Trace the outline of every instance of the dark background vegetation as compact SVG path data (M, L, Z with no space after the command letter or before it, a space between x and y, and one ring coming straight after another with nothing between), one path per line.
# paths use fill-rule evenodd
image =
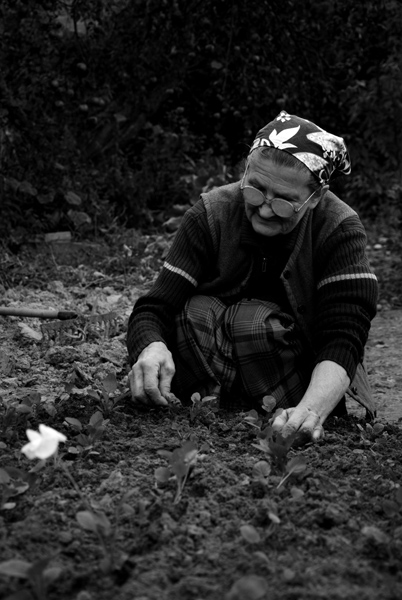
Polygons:
M155 225L155 216L175 205L194 201L202 189L237 179L238 166L257 130L283 109L310 119L345 138L353 161L353 174L334 190L369 219L380 219L383 227L400 227L402 132L402 0L2 0L0 7L0 193L1 199L0 236L14 247L28 235L68 230L77 238L102 235L122 226L146 230Z

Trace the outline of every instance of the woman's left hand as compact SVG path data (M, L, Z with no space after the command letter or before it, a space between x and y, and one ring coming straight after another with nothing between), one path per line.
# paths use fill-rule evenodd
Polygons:
M317 413L308 407L304 407L299 405L299 406L287 409L277 416L273 423L273 427L274 431L279 432L285 438L295 434L300 434L300 437L306 441L318 441L324 437L324 429L322 425L323 421Z
M313 371L309 386L299 404L295 407L284 410L273 422L273 429L286 438L294 434L300 434L301 442L317 441L323 438L324 434L323 424L328 416L336 406L345 393L350 384L350 380L344 368L333 361L326 360L317 364Z

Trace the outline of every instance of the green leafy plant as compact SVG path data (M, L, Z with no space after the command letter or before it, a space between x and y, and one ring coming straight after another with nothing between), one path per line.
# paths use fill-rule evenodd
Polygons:
M109 420L110 419L104 419L101 411L96 411L90 418L86 428L86 433L83 433L84 426L80 420L72 417L65 417L65 423L78 433L74 438L75 445L68 448L69 453L75 454L84 452L89 455L100 454L92 449L94 444L102 438Z
M296 475L300 474L306 470L307 466L307 462L303 456L297 456L290 459L286 464L285 469L286 473L283 477L279 483L277 487L279 489L291 475Z
M192 405L190 409L190 423L194 423L198 417L206 424L210 424L215 419L215 415L219 409L219 402L216 395L209 395L202 398L200 394L197 392L191 395L191 399Z
M259 434L258 444L251 444L256 448L264 452L268 456L275 467L282 471L285 469L287 456L290 449L295 438L295 434L284 438L280 432L275 431L271 425L262 430Z
M126 509L126 502L132 492L128 492L122 498L115 512L115 523L113 525L105 513L91 507L84 511L80 511L76 514L76 518L79 524L82 528L95 534L98 540L103 553L103 557L100 564L101 572L108 573L120 570L128 558L128 554L120 550L116 544L117 526L120 513Z
M268 483L268 478L271 472L271 465L269 462L262 460L254 464L253 469L253 477L265 485L269 484Z
M116 391L118 387L118 383L114 373L109 373L101 382L102 389L98 391L92 389L88 391L88 395L95 399L98 403L97 408L101 411L104 416L109 417L114 412L119 410L121 408L117 405L121 399L121 395L116 397L113 395Z
M180 500L185 486L191 471L196 463L198 455L197 443L189 439L182 446L171 453L163 450L163 456L169 458L169 467L160 467L155 470L155 475L156 483L164 485L168 482L171 477L174 477L176 481L176 493L172 504L177 504Z
M385 428L384 424L378 422L373 425L366 423L364 428L359 424L357 424L360 434L361 439L364 444L368 445L376 441L380 437L381 437L383 433Z
M3 411L0 413L1 423L1 437L5 439L11 439L15 432L15 428L22 425L26 427L26 424L29 418L35 419L37 415L37 409L41 402L41 397L39 393L32 393L21 400L17 398L8 399L0 398L0 408Z
M92 531L97 536L104 554L101 564L101 569L106 572L120 568L128 557L123 553L118 551L115 544L116 534L116 527L113 527L104 512L93 508L87 497L83 494L64 461L56 461L59 443L68 441L66 436L54 429L41 424L38 432L31 430L26 430L29 442L23 446L21 451L31 460L35 458L41 460L38 464L42 466L46 464L46 460L53 456L55 458L54 465L60 467L80 497L87 510L78 512L76 517L79 524L85 529ZM116 523L121 510L125 509L127 500L132 492L128 492L123 497L116 511ZM39 578L38 585L44 583ZM36 574L41 572L35 570ZM33 471L38 470L34 467Z
M21 559L12 559L0 563L0 575L5 576L28 580L29 583L34 593L34 597L29 591L24 589L9 597L10 599L17 600L45 600L47 599L47 590L49 585L58 578L63 568L55 566L52 567L48 564L53 560L53 556L38 560L32 563Z
M269 395L265 396L264 396L262 400L262 404L261 408L266 412L272 417L273 414L276 406L276 400L273 396Z
M11 467L0 468L0 510L7 510L15 508L16 503L8 500L26 492L36 479L36 475Z
M274 397L268 395L263 397L261 407L261 409L267 413L264 417L260 414L254 409L251 410L244 414L244 419L247 424L259 430L261 430L264 423L268 423L272 422L275 417L283 410L281 409L275 410L276 405L276 401Z

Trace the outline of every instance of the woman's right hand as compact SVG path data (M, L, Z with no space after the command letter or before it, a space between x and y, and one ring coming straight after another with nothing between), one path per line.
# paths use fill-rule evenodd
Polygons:
M175 367L171 352L163 342L153 342L143 349L136 362L133 366L129 374L129 382L133 400L142 404L168 406L168 401L177 400L175 396L170 392L172 379L175 373Z

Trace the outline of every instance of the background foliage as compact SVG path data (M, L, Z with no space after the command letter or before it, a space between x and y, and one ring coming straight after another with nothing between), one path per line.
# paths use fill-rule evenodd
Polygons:
M335 188L348 202L369 216L386 214L387 219L398 221L401 197L402 131L402 0L75 0L3 0L0 6L0 188L1 202L0 235L17 239L29 232L41 233L68 229L81 236L109 231L116 223L138 228L153 225L155 216L175 204L195 201L201 189L237 178L238 166L257 130L283 109L316 121L323 127L345 137L353 160L353 175Z

